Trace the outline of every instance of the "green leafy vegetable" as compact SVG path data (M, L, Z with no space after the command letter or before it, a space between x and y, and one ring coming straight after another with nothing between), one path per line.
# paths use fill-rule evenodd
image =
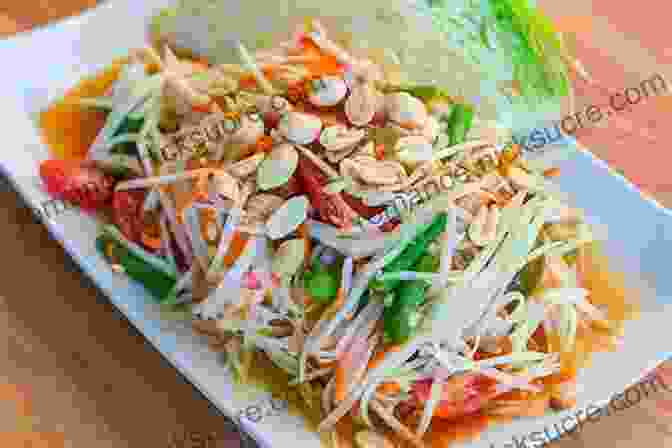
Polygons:
M568 94L569 86L568 73L565 57L568 53L560 35L553 27L549 19L529 0L455 0L450 2L426 0L427 7L434 23L443 33L446 39L456 45L460 45L475 63L504 73L504 77L510 76L518 89L522 100L530 105L539 104L545 100L559 98ZM509 65L508 70L501 64Z
M537 9L530 6L528 0L488 0L494 19L499 42L505 51L509 51L511 56L514 69L514 76L523 97L527 99L556 98L567 95L569 84L566 65L563 58L565 52L563 43L558 33L554 30L550 20Z

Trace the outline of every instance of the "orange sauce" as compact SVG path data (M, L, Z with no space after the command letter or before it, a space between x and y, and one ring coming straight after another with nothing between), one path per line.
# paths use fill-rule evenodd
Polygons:
M437 419L433 419L429 429L424 439L429 447L436 448L445 448L456 442L466 441L474 438L480 433L485 430L492 420L492 418L481 413L477 413L472 415L463 417L456 421Z
M65 93L63 98L53 103L39 115L39 126L41 130L43 142L49 146L53 155L58 158L71 159L81 159L85 157L88 149L104 124L106 113L97 109L79 106L71 103L80 98L101 96L110 88L119 75L121 69L127 61L127 57L113 62L110 66L91 77L82 80Z

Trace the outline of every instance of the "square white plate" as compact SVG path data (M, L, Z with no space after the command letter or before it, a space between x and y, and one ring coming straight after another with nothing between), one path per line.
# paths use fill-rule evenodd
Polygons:
M636 188L586 151L579 149L558 165L565 174L559 183L587 213L593 222L609 225L606 248L616 267L627 273L629 279L642 293L642 314L640 319L626 324L625 343L618 353L595 354L593 367L580 373L577 409L584 409L591 404L604 404L666 358L670 329L668 312L672 297L672 279L667 258L672 252L672 223L670 212L640 195ZM143 44L148 17L168 0L115 0L75 17L0 42L0 59L9 65L0 72L0 92L4 139L0 155L0 166L29 205L39 214L40 204L49 197L41 190L37 170L38 162L48 157L48 150L41 142L35 126L34 115L84 76L105 67L114 58L126 55L128 50ZM93 246L97 224L87 217L71 211L43 221L53 235L122 312L206 397L228 416L244 416L240 421L262 446L316 447L318 437L306 431L300 419L286 414L281 403L269 401L264 393L243 397L234 397L228 376L217 356L209 352L203 340L192 334L189 325L161 319L159 310L140 286L113 274ZM559 424L571 410L537 419L524 419L488 430L469 446L480 447L499 446L533 432L547 429L548 437L555 437L553 424Z

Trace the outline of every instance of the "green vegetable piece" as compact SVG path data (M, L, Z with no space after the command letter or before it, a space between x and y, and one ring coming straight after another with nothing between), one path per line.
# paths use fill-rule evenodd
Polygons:
M527 296L531 294L535 290L541 279L543 271L543 257L540 257L535 260L527 264L520 272L519 277L522 293Z
M440 263L440 259L436 256L431 254L425 254L419 261L416 266L414 270L420 272L424 272L429 273L437 271Z
M161 301L168 296L176 282L162 272L157 270L129 252L129 251L120 245L103 236L96 239L96 247L101 253L105 254L105 247L109 241L113 246L113 255L119 260L119 264L123 267L127 275L134 280L141 283L157 300Z
M134 118L130 115L126 117L117 131L114 135L116 136L119 135L131 133L137 133L141 130L144 123L144 118Z
M414 333L417 321L417 308L425 301L425 292L428 287L427 282L420 280L402 282L401 286L397 290L396 296L392 305L384 309L383 316L384 332L387 339L393 343L402 343L409 339ZM414 270L420 272L434 272L438 269L440 261L438 257L426 254L419 261L415 266Z
M451 115L449 131L450 143L450 147L464 142L469 131L472 125L474 112L473 107L461 104L457 104Z
M417 307L410 305L402 305L394 309L395 313L384 311L384 331L385 339L391 343L396 344L402 343L411 338L415 331L414 323L417 321Z
M114 136L118 136L118 135L138 133L144 124L144 118L132 118L130 115L124 118L118 130L115 132ZM110 151L112 154L116 154L137 155L137 145L133 142L125 142L114 146Z
M503 50L509 52L514 70L514 77L520 88L522 96L530 103L542 98L555 98L567 95L569 88L568 68L562 57L566 52L561 36L556 32L549 18L545 16L527 0L489 0L495 22L495 26L498 36L498 43L503 45Z
M420 235L394 260L383 269L384 273L403 271L409 270L414 265L415 265L425 252L429 243L435 239L445 230L447 223L447 217L445 213L440 213L433 221L426 231ZM376 279L371 282L369 287L378 291L386 292L396 289L400 284L402 280L389 280L381 281Z
M338 288L338 281L335 275L324 269L319 269L318 271L306 278L306 288L309 295L313 300L319 303L327 303L332 301L336 296Z
M421 100L425 103L437 99L442 98L446 99L450 97L444 89L433 85L415 85L413 86L402 86L397 90L408 93L413 96Z
M563 256L564 261L570 266L574 265L578 255L578 250L575 249L568 253Z

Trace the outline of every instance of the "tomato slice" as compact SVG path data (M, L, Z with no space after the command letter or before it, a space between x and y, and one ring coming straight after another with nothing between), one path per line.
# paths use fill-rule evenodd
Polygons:
M112 204L114 221L124 236L130 240L141 244L143 232L142 207L144 200L145 192L138 190L132 190L130 191L115 191L114 194Z
M47 191L52 195L60 199L73 203L86 210L98 209L107 203L112 196L113 185L114 181L101 170L89 164L85 164L79 161L58 159L50 159L40 163L39 173Z

